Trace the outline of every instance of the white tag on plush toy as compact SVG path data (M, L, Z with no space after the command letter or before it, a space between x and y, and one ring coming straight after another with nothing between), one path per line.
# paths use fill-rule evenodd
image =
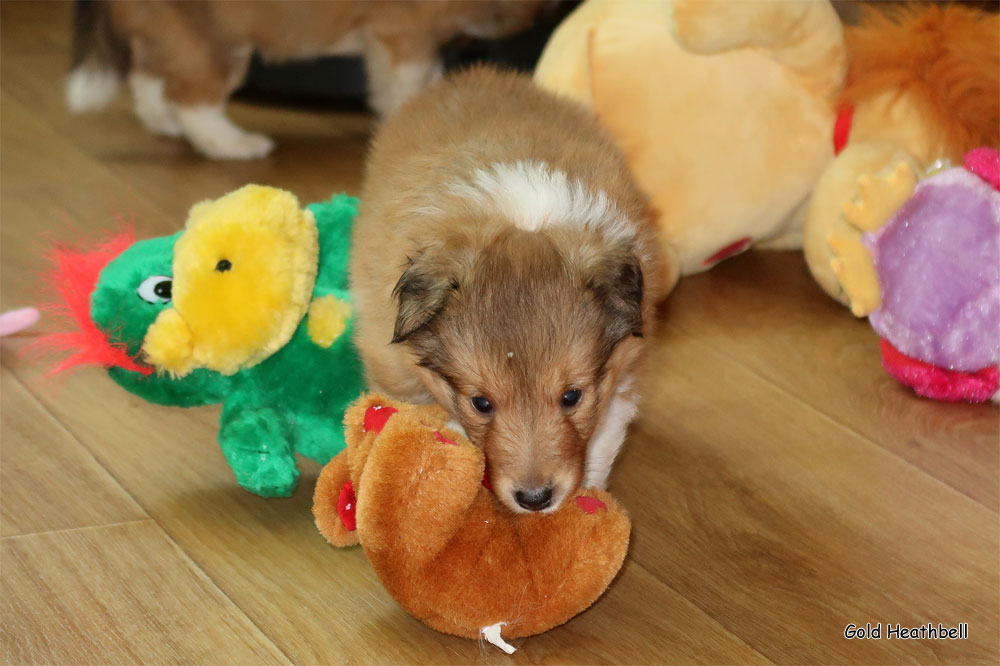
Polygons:
M480 632L483 638L490 643L502 650L508 654L513 654L517 649L505 641L501 636L501 629L506 623L501 622L482 628Z

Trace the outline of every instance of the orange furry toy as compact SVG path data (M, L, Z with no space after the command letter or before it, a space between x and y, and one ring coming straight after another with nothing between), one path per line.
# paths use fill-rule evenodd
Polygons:
M898 5L892 3L865 10L859 25L845 30L849 59L847 82L841 96L841 114L838 124L838 154L818 181L808 208L804 229L805 257L815 278L831 296L849 305L856 316L865 316L879 306L880 294L870 255L860 241L864 232L878 230L912 193L917 181L942 160L960 165L965 152L980 146L1000 146L1000 18L997 14L957 3L946 5Z
M515 650L502 639L538 634L565 622L588 607L602 594L620 569L627 549L631 525L625 509L603 490L584 490L550 514L510 514L485 486L483 452L447 426L448 414L436 406L411 406L373 395L362 398L344 414L347 448L321 471L314 497L314 513L320 532L335 546L361 545L385 588L407 611L437 631L472 638L483 638L508 652Z

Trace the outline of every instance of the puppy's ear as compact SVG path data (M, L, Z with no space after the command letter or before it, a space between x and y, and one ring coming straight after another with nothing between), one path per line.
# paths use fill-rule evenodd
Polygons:
M394 329L392 343L404 342L415 333L428 325L444 308L452 293L458 289L458 279L447 270L447 263L440 253L430 250L425 250L415 258L410 258L410 264L399 278L393 293L398 302L398 311Z
M613 345L627 336L643 337L642 302L644 287L644 278L640 262L633 252L625 248L608 253L590 265L585 275L587 287L593 291L605 312L607 320L605 333L609 343Z

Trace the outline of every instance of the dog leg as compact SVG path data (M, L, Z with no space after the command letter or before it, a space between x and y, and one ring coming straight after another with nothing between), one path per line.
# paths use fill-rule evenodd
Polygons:
M128 79L132 94L135 112L147 129L153 133L177 138L183 134L183 130L173 110L165 97L165 83L163 79L140 71L132 71Z
M263 157L271 151L274 145L273 141L265 135L246 132L231 122L225 115L223 104L211 105L179 106L177 110L178 119L186 137L197 151L208 157L216 159L253 159Z
M368 80L368 97L370 106L380 118L384 119L410 98L441 77L443 73L442 63L436 54L401 56L395 54L381 41L376 37L370 36L365 43L365 63Z
M206 61L211 70L196 79L190 74L167 81L167 98L174 103L179 121L185 136L198 152L215 159L253 159L265 156L274 148L274 141L262 134L246 132L229 120L225 113L225 103L229 95L242 81L246 73L251 53L250 47L240 47L231 50L225 56Z
M624 381L613 398L589 443L583 484L585 488L605 488L612 465L624 442L628 427L637 412L637 396L629 391L631 382Z

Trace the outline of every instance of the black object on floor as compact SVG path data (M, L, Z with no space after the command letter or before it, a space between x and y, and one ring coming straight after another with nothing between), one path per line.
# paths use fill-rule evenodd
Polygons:
M244 83L234 94L234 98L261 104L310 108L325 108L343 110L361 110L366 108L366 77L362 58L350 56L330 56L313 60L282 63L266 63L255 53ZM563 0L543 11L532 28L507 38L488 40L460 37L445 45L441 52L445 70L449 71L480 62L488 62L528 72L532 71L551 34L566 15L579 4L579 0Z

